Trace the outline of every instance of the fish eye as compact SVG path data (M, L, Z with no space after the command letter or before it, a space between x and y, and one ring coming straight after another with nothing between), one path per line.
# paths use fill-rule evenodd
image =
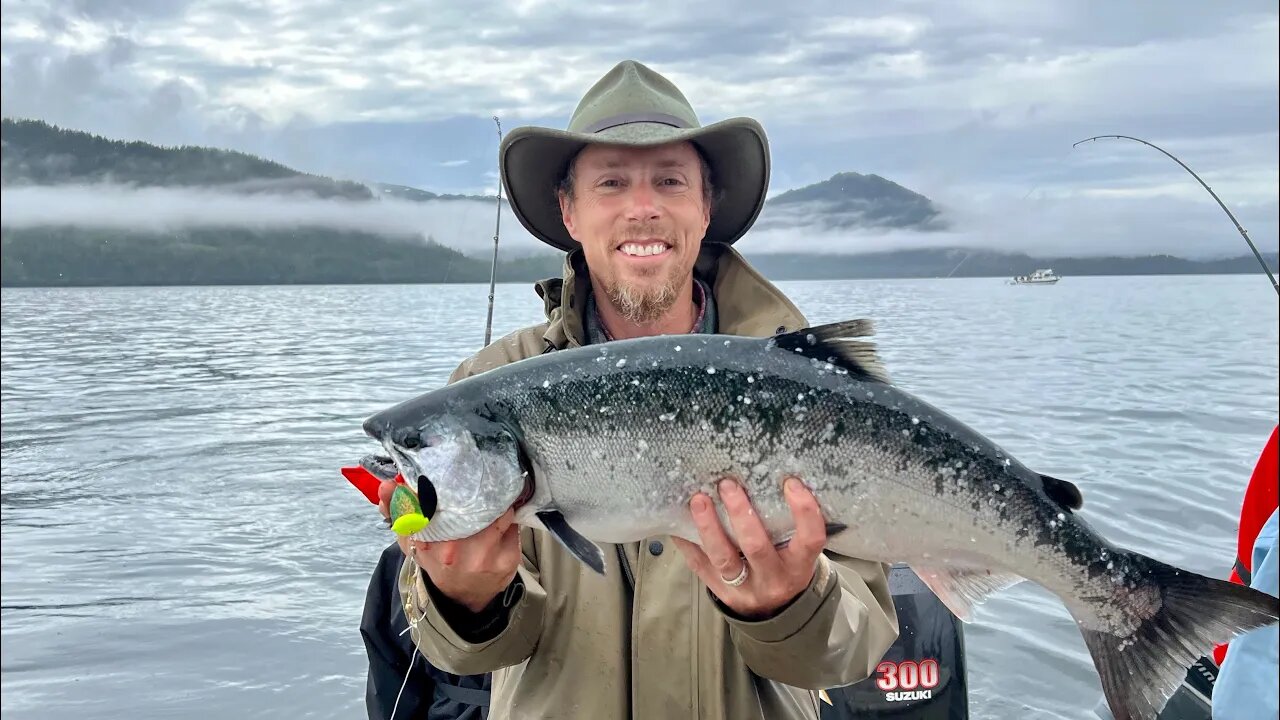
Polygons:
M430 520L437 510L438 502L437 492L427 476L419 474L417 478L417 492L419 504L421 508L423 516Z

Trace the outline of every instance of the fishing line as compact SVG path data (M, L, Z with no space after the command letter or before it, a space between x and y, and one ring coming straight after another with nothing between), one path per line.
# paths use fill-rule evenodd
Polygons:
M1157 150L1176 162L1195 178L1215 200L1232 221L1239 232L1249 246L1277 293L1280 294L1280 287L1273 273L1256 247L1246 231L1226 205L1205 181L1180 159L1162 148L1146 140L1126 135L1101 135L1084 139L1073 144L1073 149L1083 143L1100 139L1125 139L1144 144Z
M497 195L497 209L493 239L493 254L488 299L488 309L484 337L484 346L490 345L495 295L496 275L502 206L502 180L499 176ZM411 641L413 648L405 677L396 698L391 715L387 720L394 720L401 699L412 671L413 666L419 653L417 644ZM495 115L492 119L496 125L500 148L502 136L502 131L499 117ZM398 636L402 636L416 628L421 619L412 622Z
M411 643L413 646L407 673L398 692L394 703L392 712L388 720L394 720L397 712L399 703L412 671L412 668L418 654L418 648L416 644L412 642L411 636ZM420 619L411 623L405 630L397 635L402 636L415 628Z
M394 703L392 712L388 720L394 720L397 712L399 703L412 671L413 664L416 659L417 653L417 648L415 644L414 651L409 662L409 671L406 675L398 692Z

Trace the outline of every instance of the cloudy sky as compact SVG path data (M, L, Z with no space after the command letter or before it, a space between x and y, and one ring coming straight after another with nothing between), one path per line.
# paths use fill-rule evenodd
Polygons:
M1190 164L1223 196L1262 247L1276 248L1280 103L1277 92L1278 16L1275 0L1227 2L1016 0L770 3L658 1L615 4L526 0L508 3L177 0L1 0L3 115L41 119L118 138L235 148L272 158L302 170L340 177L405 184L439 192L487 192L495 190L496 113L507 127L529 123L563 127L581 92L621 58L637 58L677 81L706 123L741 113L760 118L770 135L774 160L773 193L818 181L842 171L877 173L929 196L947 208L968 240L1028 249L1143 249L1204 256L1248 251L1210 197L1171 161L1141 145L1109 140L1072 149L1072 142L1100 133L1132 134L1158 142Z

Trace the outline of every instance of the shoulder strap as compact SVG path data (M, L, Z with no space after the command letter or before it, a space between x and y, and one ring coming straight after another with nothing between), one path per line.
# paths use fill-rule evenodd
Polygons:
M443 682L437 682L436 689L438 693L456 702L466 705L482 707L489 707L491 691L479 689L464 687Z

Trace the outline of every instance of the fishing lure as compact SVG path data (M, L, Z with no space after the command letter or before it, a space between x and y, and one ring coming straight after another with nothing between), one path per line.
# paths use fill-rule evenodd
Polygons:
M361 459L359 466L341 468L341 473L371 504L379 504L378 490L382 482L390 480L397 484L389 503L389 523L395 533L401 536L409 536L419 531L429 523L429 517L424 512L417 496L407 487L403 478L395 469L388 459L372 456Z
M402 536L409 536L421 530L428 524L429 520L423 513L417 497L403 484L397 484L389 504L393 531Z

